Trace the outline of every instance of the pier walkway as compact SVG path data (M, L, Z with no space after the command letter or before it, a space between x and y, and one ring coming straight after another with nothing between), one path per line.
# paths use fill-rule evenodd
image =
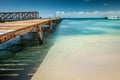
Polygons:
M43 25L47 25L48 29L49 27L50 32L56 25L60 20L61 19L58 18L54 19L39 19L31 20L17 21L5 22L1 22L0 25L0 44L5 42L16 37L16 36L20 36L25 34L29 32L38 32L39 36L40 36L40 40L42 40L43 36Z

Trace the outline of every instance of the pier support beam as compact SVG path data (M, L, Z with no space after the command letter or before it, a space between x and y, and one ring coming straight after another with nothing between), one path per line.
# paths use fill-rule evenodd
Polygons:
M53 30L52 21L49 21L48 25L49 27L49 32L52 32Z
M57 26L58 22L57 20L53 20L53 27L55 28Z
M39 25L37 28L38 37L39 43L39 44L43 44L43 34L42 25Z
M23 35L20 35L20 46L23 46L24 44L24 42Z

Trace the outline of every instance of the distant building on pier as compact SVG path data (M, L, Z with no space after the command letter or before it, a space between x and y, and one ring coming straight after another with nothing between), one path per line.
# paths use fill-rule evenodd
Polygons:
M39 17L39 12L35 11L30 11L32 12L0 12L0 21L8 21L21 20L25 20L38 19Z

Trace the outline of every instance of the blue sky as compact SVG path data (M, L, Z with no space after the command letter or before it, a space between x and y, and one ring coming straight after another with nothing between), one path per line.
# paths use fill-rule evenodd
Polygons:
M101 17L98 15L104 16L102 15L116 15L116 11L118 16L120 9L120 0L0 0L0 12L11 11L38 11L40 12L40 16L45 17L52 17L55 13L57 16L61 16L66 17L66 16L71 17L75 17L79 15L79 17L82 17L84 13L84 17L98 17L96 16ZM98 14L96 15L90 15L93 13ZM104 11L104 14L103 13ZM85 15L86 14L88 15Z

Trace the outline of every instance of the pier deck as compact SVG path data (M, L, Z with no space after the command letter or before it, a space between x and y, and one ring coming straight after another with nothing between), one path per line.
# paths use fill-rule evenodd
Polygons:
M31 20L17 21L8 22L0 23L0 44L5 42L16 37L17 36L23 35L29 32L34 31L38 31L40 34L41 40L42 38L42 25L46 24L50 26L50 27L54 26L51 24L57 24L57 21L58 23L60 19L56 18L58 19L41 19Z

